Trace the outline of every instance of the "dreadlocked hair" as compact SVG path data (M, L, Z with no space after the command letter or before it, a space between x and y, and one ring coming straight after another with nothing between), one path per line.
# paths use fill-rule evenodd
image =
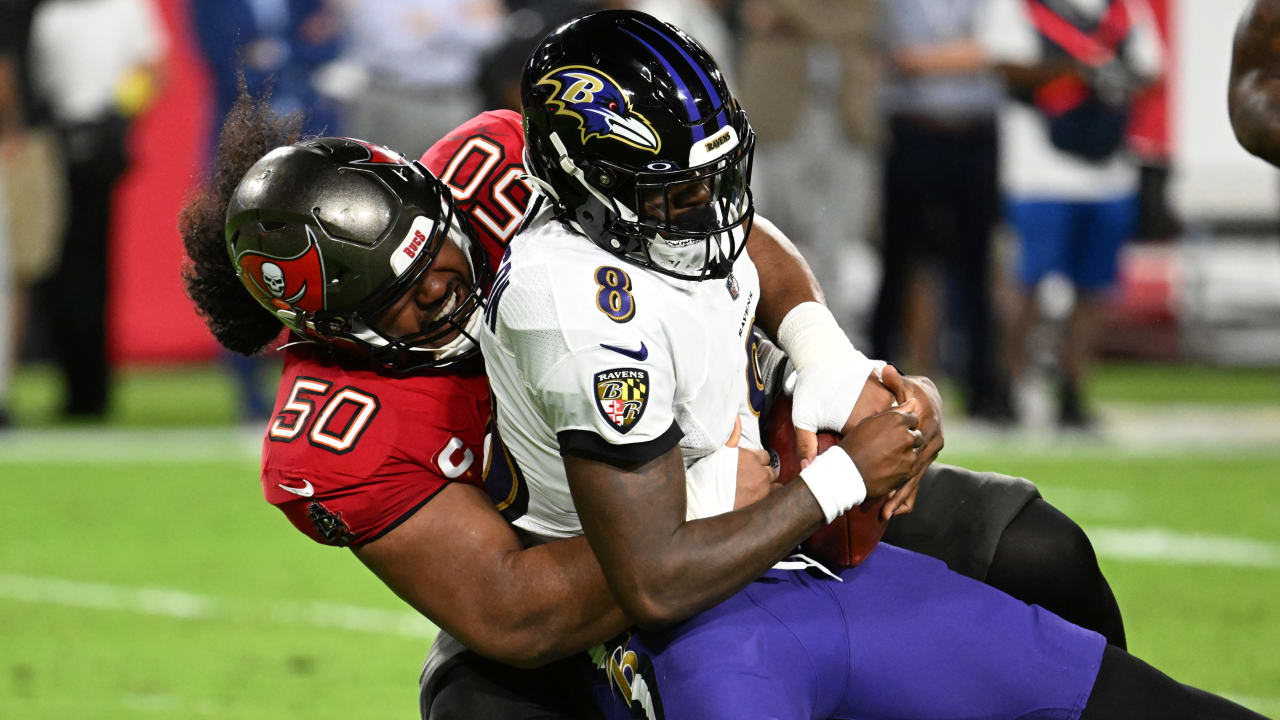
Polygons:
M269 107L269 93L259 97L249 95L242 76L239 96L224 120L219 136L214 166L184 207L179 217L179 227L187 257L181 270L185 291L219 343L230 350L245 355L253 355L266 347L281 333L282 323L254 299L241 283L229 258L224 234L225 214L232 195L243 177L255 162L275 148L293 144L299 140L304 117L300 112L281 117Z

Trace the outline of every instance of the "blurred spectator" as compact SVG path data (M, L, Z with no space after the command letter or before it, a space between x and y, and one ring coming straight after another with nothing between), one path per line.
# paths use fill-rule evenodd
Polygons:
M711 54L730 83L730 87L734 88L736 58L732 38L726 25L724 0L632 0L624 4L632 9L647 13L678 28L697 40Z
M546 34L568 20L603 8L603 3L593 0L509 0L506 4L508 11L503 21L503 34L505 38L501 43L483 54L478 66L477 85L481 109L508 109L521 112L520 81L524 65L533 49Z
M1011 408L998 377L990 278L992 229L998 213L996 114L1004 93L977 40L976 27L983 0L881 0L882 41L886 56L882 104L888 127L881 202L883 276L870 330L874 356L906 363L915 372L931 376L939 354L940 322L957 327L963 380L969 414L993 420L1011 419Z
M194 32L211 75L215 98L207 152L211 161L221 123L236 99L241 73L251 96L262 97L269 86L272 110L281 115L304 112L303 132L309 134L341 135L337 102L319 93L313 80L320 67L340 56L343 19L331 0L191 0L191 18ZM239 387L241 417L257 420L267 414L273 398L260 376L277 372L278 362L270 358L223 353Z
M480 63L477 79L477 88L481 105L485 109L508 109L517 112L521 112L520 79L524 64L541 35L533 38L525 37L512 37L484 55Z
M7 394L26 311L28 291L33 282L51 270L64 222L65 183L57 138L49 126L47 113L33 90L29 59L30 33L37 0L5 0L0 3L0 429L8 426Z
M1162 54L1158 33L1146 0L990 0L990 13L981 30L983 41L1006 79L1010 93L1021 102L1009 104L1001 115L1002 177L1007 197L1009 218L1022 243L1018 277L1023 293L1010 338L1009 369L1017 379L1026 366L1027 342L1038 315L1035 290L1046 275L1064 274L1076 291L1060 358L1059 421L1064 427L1089 427L1094 423L1081 398L1081 385L1095 353L1095 338L1103 296L1116 280L1119 249L1133 232L1137 216L1138 168L1123 146L1133 96L1160 73Z
M222 121L237 96L238 75L242 69L250 94L260 97L270 84L272 109L282 115L300 111L306 113L305 133L339 135L337 106L317 91L312 77L322 65L338 57L342 48L342 18L332 0L191 0L191 19L197 40L212 77L215 94L209 146L212 151Z
M65 409L70 416L102 416L107 407L108 393L105 322L107 290L108 235L112 221L112 203L116 182L129 166L126 143L130 121L154 99L167 41L153 7L145 0L46 0L36 9L31 42L32 60L37 90L47 100L62 143L69 190L69 216L54 274L38 286L39 304L51 333L56 363L67 382L68 394Z
M737 96L750 115L757 137L752 187L761 213L778 224L801 248L827 294L827 301L841 324L850 324L854 301L846 290L852 284L842 271L855 265L848 260L866 247L858 242L865 237L873 205L874 150L879 128L874 96L879 69L875 44L878 0L744 0L738 8L743 37L738 68Z
M348 3L343 17L349 41L343 58L360 71L363 80L349 82L356 88L344 105L343 117L344 131L355 137L372 138L411 157L419 157L429 145L482 109L475 89L482 53L502 41L504 9L497 0L366 0Z

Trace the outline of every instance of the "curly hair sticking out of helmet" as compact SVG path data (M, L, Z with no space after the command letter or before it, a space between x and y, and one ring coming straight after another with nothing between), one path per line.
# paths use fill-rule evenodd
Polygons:
M243 90L224 121L219 138L214 165L202 184L188 201L180 214L179 227L187 257L182 272L185 290L218 342L233 352L250 355L260 352L282 333L279 320L263 312L258 302L243 286L228 258L224 231L226 210L229 201L247 170L271 149L299 141L303 119L301 114L281 116L271 110L268 96L255 98L247 94Z
M352 138L322 137L296 141L296 121L273 116L263 102L242 97L224 127L215 183L189 207L183 230L192 262L187 274L188 290L221 343L236 351L252 353L269 343L282 322L298 339L315 342L384 371L398 373L453 366L478 354L474 331L492 273L483 249L453 204L451 194L426 168L383 146ZM221 220L215 243L214 221Z

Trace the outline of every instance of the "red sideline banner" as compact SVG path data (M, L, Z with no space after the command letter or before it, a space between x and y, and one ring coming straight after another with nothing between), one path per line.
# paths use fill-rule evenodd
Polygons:
M184 255L177 227L179 210L196 182L208 131L210 104L208 80L189 26L185 0L154 0L170 38L166 82L154 106L135 122L130 140L133 165L118 187L110 242L108 314L109 352L113 363L144 363L206 360L215 356L218 347L183 292L179 273Z

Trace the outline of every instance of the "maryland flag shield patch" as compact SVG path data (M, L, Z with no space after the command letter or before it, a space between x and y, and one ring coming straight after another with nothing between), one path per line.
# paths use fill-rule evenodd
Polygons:
M626 434L636 425L644 413L649 395L649 377L647 371L633 368L618 368L595 373L594 378L597 406L603 417L620 433Z

